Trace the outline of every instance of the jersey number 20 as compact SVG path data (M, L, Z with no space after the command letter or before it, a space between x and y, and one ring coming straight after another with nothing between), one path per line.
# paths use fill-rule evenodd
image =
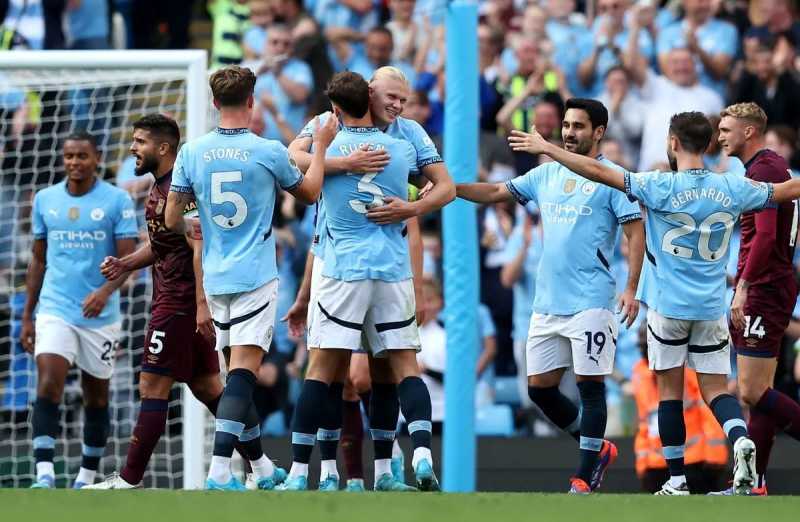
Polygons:
M663 236L661 248L665 252L680 258L691 259L694 249L673 244L675 240L699 230L699 236L697 250L701 258L707 261L716 261L723 257L727 251L735 220L732 215L726 212L716 212L705 218L698 226L695 220L691 215L684 213L675 213L667 216L671 219L684 224L671 229ZM712 251L710 244L712 227L717 224L722 224L726 227L719 247Z
M238 227L244 222L247 216L248 210L247 204L244 198L237 192L228 190L228 191L223 190L223 183L238 183L242 181L242 171L222 171L211 173L211 203L215 205L222 205L226 203L232 204L235 210L233 214L229 217L221 213L213 215L213 221L220 227L229 229Z

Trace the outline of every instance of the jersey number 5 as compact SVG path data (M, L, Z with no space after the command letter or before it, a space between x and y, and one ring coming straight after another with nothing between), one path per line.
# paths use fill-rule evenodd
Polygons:
M213 215L213 220L219 227L230 229L240 226L245 220L247 216L248 210L247 204L244 198L238 193L234 191L223 191L223 183L238 183L242 181L242 171L222 171L211 173L211 203L215 205L222 205L226 203L232 204L235 210L232 216L229 217L224 214L220 213Z
M691 215L684 213L676 213L668 215L670 219L683 223L683 225L670 229L663 237L661 250L677 257L691 259L694 249L673 244L675 240L699 230L699 236L697 250L701 258L707 261L713 261L718 260L726 254L735 221L732 215L726 212L717 212L708 216L698 226L695 220ZM717 248L712 250L710 243L711 239L712 227L717 224L723 224L725 227L723 236Z
M370 173L362 176L358 183L357 188L358 192L362 193L371 194L373 197L371 202L366 202L362 200L354 199L350 200L349 203L352 209L356 212L364 214L371 208L385 204L383 200L384 195L380 187L371 182L379 173Z

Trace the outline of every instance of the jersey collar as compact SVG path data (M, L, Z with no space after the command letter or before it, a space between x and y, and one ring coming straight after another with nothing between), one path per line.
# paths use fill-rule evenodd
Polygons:
M745 163L744 166L746 170L753 164L758 157L770 150L765 148L758 151L754 154L752 158Z
M236 135L245 134L251 131L247 128L224 128L218 127L214 130L219 134L224 135Z
M81 195L77 196L72 194L69 190L68 186L69 180L65 178L63 182L64 186L64 190L67 194L69 196L74 198L78 198L86 196L93 192L99 184L99 179L96 174L95 174L93 183L89 190L85 193Z
M355 133L363 133L365 134L381 132L380 128L374 127L354 127L344 126L343 128L347 131Z
M683 171L687 174L694 175L704 175L709 173L709 170L706 168L695 168L693 169L687 169Z

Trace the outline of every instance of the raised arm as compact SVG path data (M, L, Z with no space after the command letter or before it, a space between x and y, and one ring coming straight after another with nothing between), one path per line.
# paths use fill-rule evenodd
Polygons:
M800 178L796 179L792 179L785 182L773 184L773 189L772 198L775 202L780 203L791 201L798 199L800 199Z
M347 156L325 158L325 175L349 172L358 173L374 173L379 172L389 163L389 153L385 150L369 150L366 146L353 152ZM290 143L288 150L301 172L307 172L313 156L310 152L313 141L313 136L299 136Z
M513 196L504 183L461 183L456 185L457 197L473 202L487 204L514 200Z
M625 188L623 172L613 169L590 157L569 152L548 142L533 128L530 134L520 131L512 131L512 135L508 139L513 151L526 152L533 154L545 154L577 174L587 179L598 182L624 192Z
M338 119L332 114L322 126L319 125L319 119L315 120L315 129L313 141L314 149L311 162L302 180L299 185L290 191L293 196L301 202L307 204L313 203L319 198L325 173L325 155L330 144L336 136L338 127Z
M425 197L412 202L407 201L403 199L391 197L383 198L387 204L369 209L366 216L372 221L379 224L399 223L411 218L420 216L440 209L456 197L455 185L443 161L424 166L421 172L432 183L432 187L427 193Z

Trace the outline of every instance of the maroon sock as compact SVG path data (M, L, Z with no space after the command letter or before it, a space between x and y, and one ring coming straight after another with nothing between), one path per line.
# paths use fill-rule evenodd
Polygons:
M756 446L756 470L759 476L765 475L768 466L770 454L774 442L776 431L776 427L775 422L771 416L761 411L757 408L750 409L750 417L748 425L749 436L754 442Z
M141 407L128 451L126 464L120 474L125 481L134 485L140 483L153 451L165 430L168 411L168 400L154 399L144 399L141 403Z
M795 439L800 441L800 405L785 394L771 388L762 395L755 407L761 412L771 417L775 423L776 427Z
M340 444L342 451L348 479L359 478L363 479L364 474L363 469L362 448L363 442L363 424L361 412L361 405L359 401L342 401L342 429L340 439Z

